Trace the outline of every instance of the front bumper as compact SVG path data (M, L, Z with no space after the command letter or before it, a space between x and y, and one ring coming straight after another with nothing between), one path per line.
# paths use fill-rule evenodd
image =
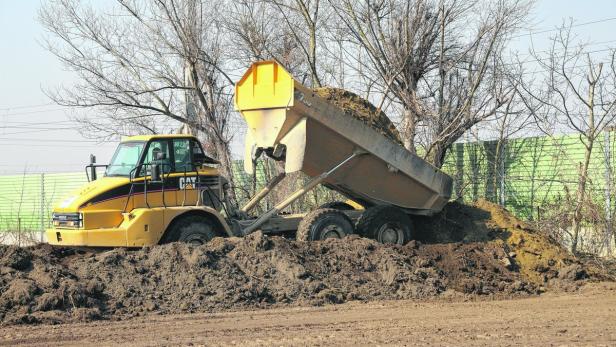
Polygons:
M46 230L47 239L49 244L60 246L109 247L139 247L157 245L170 222L183 213L194 211L205 212L218 219L223 230L227 235L232 236L231 231L226 223L216 210L203 206L178 206L176 207L160 207L135 209L128 213L123 213L118 227L110 228L73 229L56 227ZM85 226L92 225L87 222L87 217L84 212L86 219Z
M60 246L108 247L139 247L153 245L157 244L165 228L163 208L152 208L150 209L136 209L129 213L123 214L121 222L118 227L106 228L68 228L56 227L46 230L47 240L49 244Z
M124 247L128 246L127 239L127 230L123 228L97 229L92 230L82 229L74 229L55 228L46 230L46 235L48 243L52 245L63 246L75 246L98 247Z

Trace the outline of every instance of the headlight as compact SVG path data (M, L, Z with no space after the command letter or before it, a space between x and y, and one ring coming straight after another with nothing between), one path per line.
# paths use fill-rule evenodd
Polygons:
M60 227L79 228L83 227L83 216L81 212L77 212L73 213L52 213L52 219L54 227Z
M60 207L62 208L66 208L70 206L77 198L77 196L73 196L68 198L67 198L60 203Z

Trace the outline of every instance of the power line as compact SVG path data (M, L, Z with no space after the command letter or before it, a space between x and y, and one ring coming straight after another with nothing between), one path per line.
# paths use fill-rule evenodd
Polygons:
M593 42L592 42L584 44L584 46L588 47L593 46L607 44L616 42L616 40L607 40L609 41ZM547 53L551 52L551 50L543 50L539 51L535 51L536 54ZM528 57L534 55L531 53L527 53L518 55L520 57ZM565 50L555 50L555 53L561 53Z
M63 168L68 167L82 166L84 165L83 161L78 163L66 164L45 163L37 163L33 164L33 163L27 165L30 168L35 167L41 166L48 167L59 167ZM0 165L0 167L11 167L24 168L26 165L22 164L15 164L13 165Z
M36 130L22 131L7 133L0 132L0 136L13 135L29 134L34 133L38 133L52 131L74 131L78 129L76 128L57 128L55 129L46 129Z
M64 121L59 121L39 122L33 122L13 121L4 121L0 122L3 124L18 125L22 125L26 126L31 125L35 126L44 125L53 125L71 123L79 123L74 121L68 120Z
M48 103L44 104L26 105L7 107L0 108L0 110L10 110L19 109L36 108L46 106L55 105L55 103Z
M90 140L69 140L51 139L29 138L0 138L0 141L4 140L5 141L19 141L40 142L49 142L70 143L95 143L100 145L104 144L104 141Z
M6 125L4 126L0 126L0 129L19 129L40 130L65 130L78 129L75 127L45 127L31 126L11 125Z
M26 147L47 148L70 148L74 149L76 147L73 145L56 145L52 144L48 145L42 144L33 144L11 143L4 143L0 142L0 145L5 146L13 146ZM78 147L83 148L100 148L100 145L94 145L88 144L90 145L81 145Z
M554 58L564 58L567 56L556 56L552 57L548 56L547 57L525 60L518 63L519 62L507 63L503 64L504 66L521 65L528 64L526 63L540 62ZM590 54L603 52L610 51L614 50L616 48L606 48L604 49L597 50L591 51L579 52L580 55L586 54Z
M616 20L616 17L611 17L609 18L608 18L592 21L577 24L569 26L572 28L595 24ZM552 29L548 29L522 34L515 36L512 37L512 39L539 34L541 34L560 30L560 28L554 28Z
M33 111L26 112L10 113L0 114L0 118L3 117L8 117L22 115L33 114L47 112L52 112L65 110L69 107L62 107L64 108L49 109Z

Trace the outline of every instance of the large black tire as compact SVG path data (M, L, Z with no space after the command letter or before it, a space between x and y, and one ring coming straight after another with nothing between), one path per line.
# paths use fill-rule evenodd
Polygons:
M366 209L357 221L356 230L361 236L373 239L384 244L397 244L401 245L409 242L412 238L412 232L413 228L411 219L405 212L395 206L380 205Z
M319 205L319 209L334 209L343 211L347 211L354 210L355 208L349 204L345 202L339 201L333 201L331 202L325 203L320 206Z
M180 219L173 222L164 238L162 243L179 242L183 242L198 245L204 244L217 236L215 232L215 227L209 219L202 216L192 215L190 216L180 217Z
M300 241L311 241L322 240L328 238L342 238L345 236L354 232L353 224L349 218L343 213L338 210L331 208L327 208L325 209L317 209L309 213L303 218L299 224L296 236L296 239Z

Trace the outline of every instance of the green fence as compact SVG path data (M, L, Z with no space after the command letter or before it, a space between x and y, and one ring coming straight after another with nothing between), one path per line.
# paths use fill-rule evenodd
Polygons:
M443 169L454 178L454 195L466 201L471 201L481 197L503 205L523 219L541 219L547 208L556 204L571 202L575 194L585 153L585 149L578 136L562 136L558 137L537 137L517 139L504 142L490 141L478 143L455 144L448 156ZM606 131L595 144L589 167L588 192L589 200L597 206L597 213L611 215L614 203L614 188L612 182L614 164L615 134Z
M48 174L40 173L38 174L31 174L0 176L0 231L26 231L41 230L47 227L50 219L50 207L62 196L84 184L86 180L85 173L60 173Z

